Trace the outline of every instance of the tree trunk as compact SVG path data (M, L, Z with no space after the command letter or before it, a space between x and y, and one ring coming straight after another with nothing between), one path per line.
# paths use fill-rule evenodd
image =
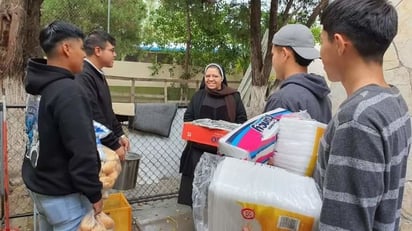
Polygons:
M1 94L6 96L6 103L9 105L20 105L24 103L26 94L23 85L24 72L28 57L41 56L41 50L39 46L38 37L40 26L40 7L43 0L0 0L0 37L0 88Z
M186 3L186 26L187 30L186 39L186 45L185 58L183 68L184 68L183 73L181 77L183 79L190 79L191 75L190 72L190 68L191 48L192 37L191 24L191 1L189 0ZM183 83L182 85L181 83L181 90L180 101L184 102L188 101L188 97L189 91L188 93L189 88L187 83Z
M252 86L259 86L264 85L264 80L262 77L261 72L263 64L262 59L262 49L260 39L261 41L261 0L251 0L250 4L251 4L250 10L251 10L250 18L250 22L251 28L250 26L251 48L251 53L252 75Z
M277 17L278 1L274 0L271 1L270 15L268 24L269 32L267 43L266 52L262 54L262 49L260 39L261 29L260 25L261 11L260 1L251 0L251 45L252 53L251 57L252 69L252 82L251 95L250 108L248 108L248 118L262 113L264 108L266 92L270 73L272 69L271 56L272 58L271 51L272 44L271 42L274 34L277 29Z
M280 16L277 14L279 1L275 0L271 0L270 12L268 25L269 31L269 35L267 43L267 52L262 55L262 48L260 42L261 26L260 22L261 14L261 5L259 0L251 0L250 6L251 10L251 17L250 21L251 29L250 28L251 36L251 53L252 75L252 82L251 95L250 108L248 108L249 115L257 115L263 112L269 76L271 72L272 68L271 54L272 40L274 34L279 28L287 23L293 13L289 13L292 8L294 0L290 0L286 1L286 6L284 11ZM329 0L320 0L318 5L314 8L313 13L308 17L307 26L311 26L314 22L321 11L321 10L325 8L329 2ZM275 81L274 88L277 88L281 81ZM281 21L277 21L279 17Z

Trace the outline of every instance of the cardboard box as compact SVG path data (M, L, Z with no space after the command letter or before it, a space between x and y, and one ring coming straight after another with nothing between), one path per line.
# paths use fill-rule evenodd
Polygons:
M219 139L228 133L230 131L219 129L214 129L194 124L190 122L185 122L183 126L182 139L208 145L217 147Z
M110 194L108 199L103 200L103 211L113 219L115 223L115 229L113 230L120 231L132 231L132 210L130 205L125 197L123 193L113 193L115 194Z

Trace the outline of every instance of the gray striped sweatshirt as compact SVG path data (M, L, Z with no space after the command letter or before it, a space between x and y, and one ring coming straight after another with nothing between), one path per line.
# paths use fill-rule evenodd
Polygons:
M344 102L328 126L320 145L318 160L314 175L323 203L320 218L319 230L347 230L360 231L367 230L399 230L400 212L403 196L408 153L411 145L411 119L405 101L396 87L384 88L374 85L369 85L357 91Z

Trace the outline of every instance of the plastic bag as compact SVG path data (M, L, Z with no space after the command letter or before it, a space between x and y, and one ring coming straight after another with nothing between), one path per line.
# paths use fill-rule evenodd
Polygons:
M107 230L103 224L97 220L95 215L94 214L94 210L89 211L82 220L79 227L79 231L107 231Z
M103 125L93 120L94 129L95 131L97 148L101 162L101 169L99 174L99 178L103 185L103 191L102 189L103 198L108 198L108 190L114 187L117 177L119 176L121 169L121 165L120 160L117 154L112 150L102 144L100 141L112 132L109 129Z
M97 221L103 225L107 231L115 230L115 225L114 220L105 213L103 211L95 216Z
M208 231L208 199L208 192L212 177L217 166L219 162L226 157L208 153L204 153L201 157L199 163L198 163L194 173L193 188L192 196L193 202L192 207L194 223L196 230L201 231Z
M103 198L108 198L108 190L112 189L121 171L121 165L120 160L118 156L114 151L107 147L102 145L102 150L107 158L103 162L102 160L101 169L99 174L99 178L103 185L103 191L102 189Z
M284 230L307 231L318 230L318 225L322 202L314 180L313 178L298 175L284 169L264 164L250 162L233 158L224 158L218 165L214 171L213 177L209 186L208 201L208 230L241 230L246 227L254 231L259 230L263 231Z
M308 113L306 112L292 113L296 115L282 117L279 122L279 128L278 138L275 147L274 165L288 170L301 175L312 176L316 163L319 144L321 138L327 125L311 119Z
M101 139L103 139L108 136L111 132L108 128L98 122L97 122L93 120L93 124L95 132L97 149L99 154L100 160L102 161L106 160L106 156L103 150L102 151L102 146Z

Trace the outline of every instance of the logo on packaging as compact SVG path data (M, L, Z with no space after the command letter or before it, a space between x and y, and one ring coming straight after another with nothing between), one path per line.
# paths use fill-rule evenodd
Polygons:
M241 214L244 219L251 220L255 218L255 213L253 209L248 208L244 208L242 209L241 210Z
M266 129L270 129L277 121L277 119L269 115L265 115L265 116L260 119L260 120L255 123L251 125L252 128L261 133Z

